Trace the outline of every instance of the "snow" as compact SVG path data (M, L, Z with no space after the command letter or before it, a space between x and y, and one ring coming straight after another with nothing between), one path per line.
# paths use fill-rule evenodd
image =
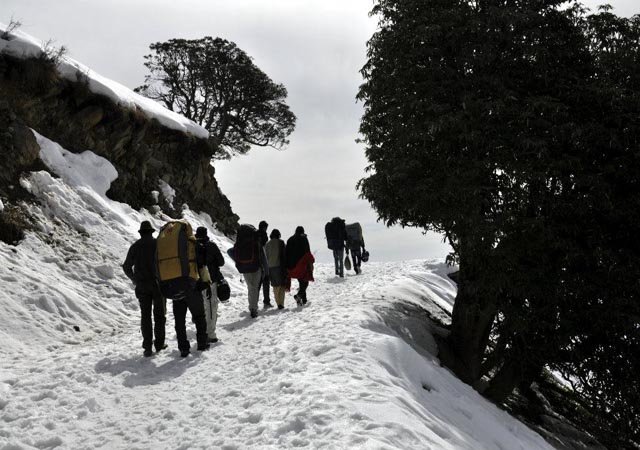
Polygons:
M230 303L220 305L219 342L208 351L181 358L177 349L170 306L167 321L168 349L147 359L142 356L138 306L131 285L119 267L142 219L150 221L156 229L168 218L109 200L104 194L117 174L109 162L89 151L79 154L70 153L38 134L42 159L50 170L30 173L21 181L40 201L28 210L41 226L16 247L0 243L0 305L3 315L0 379L0 449L91 448L128 449L173 448L273 449L290 448L463 449L551 449L541 437L490 403L438 364L432 337L424 322L408 316L404 311L446 310L452 306L456 286L445 276L449 269L440 262L414 261L364 264L362 275L336 279L331 265L318 265L306 307L298 307L288 293L284 310L261 310L258 319L249 318L245 286L229 259L222 271L233 289ZM183 216L194 226L205 226L224 254L232 243L213 228L211 217L186 209ZM193 324L187 323L191 341L195 341Z
M4 204L0 198L0 212L1 214L4 210Z
M174 208L173 202L176 195L176 191L167 183L161 179L158 181L159 187L163 197L171 208ZM157 196L155 196L156 200L157 202ZM152 191L155 192L157 191Z
M64 54L57 65L57 69L61 76L72 81L85 80L91 92L105 96L121 106L134 110L139 109L149 118L156 119L164 126L190 134L203 139L208 139L209 133L206 129L179 114L169 110L157 102L140 95L123 85L100 75L88 67ZM45 48L45 43L19 30L14 30L10 36L10 40L0 39L0 53L5 53L20 58L37 58L41 57ZM5 24L0 23L0 34L8 28Z

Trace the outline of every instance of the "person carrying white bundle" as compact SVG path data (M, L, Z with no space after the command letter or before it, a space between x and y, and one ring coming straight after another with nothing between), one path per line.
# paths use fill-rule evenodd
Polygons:
M225 281L220 271L220 267L224 265L224 259L219 249L215 243L210 241L205 227L198 227L195 236L197 241L196 250L196 258L200 277L201 287L203 287L203 300L205 313L208 342L213 343L218 341L216 330L218 314L218 307L219 301L217 293L217 285Z

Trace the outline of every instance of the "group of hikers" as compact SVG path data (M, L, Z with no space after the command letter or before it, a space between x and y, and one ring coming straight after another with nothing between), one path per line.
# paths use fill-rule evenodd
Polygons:
M248 289L249 311L252 318L257 317L260 292L262 287L264 309L273 306L270 300L270 287L273 287L274 296L276 304L279 309L284 309L285 292L290 290L292 279L297 279L299 284L298 291L294 296L297 305L301 306L307 304L307 289L309 282L314 281L313 272L314 257L310 250L309 241L302 226L297 227L294 234L285 243L281 238L281 232L277 229L273 229L267 238L268 225L266 221L260 221L257 231L252 225L244 224L239 227L235 244L227 252L234 261L237 269L243 276Z
M135 294L140 304L144 357L152 356L154 347L156 352L165 349L166 299L172 299L176 336L181 357L189 356L191 347L186 332L186 313L189 309L196 328L197 350L204 351L217 341L216 328L219 302L229 301L230 289L220 269L225 263L224 257L216 244L210 240L205 227L198 227L194 236L191 227L186 221L170 221L161 227L157 239L152 236L155 230L149 221L142 221L139 230L140 238L129 249L123 267L125 273L135 286ZM278 229L273 229L267 238L268 223L261 221L257 229L251 225L243 224L238 228L235 244L227 252L244 278L248 289L249 313L252 318L257 318L260 292L262 287L264 308L271 308L270 291L272 286L276 304L279 309L284 309L285 292L290 290L292 279L297 279L299 286L294 298L298 306L307 305L307 287L313 279L313 267L315 260L303 227L299 226L285 244Z
M349 252L353 260L353 268L356 274L361 274L361 263L369 261L369 252L366 250L361 226L358 222L347 225L345 220L339 217L335 217L325 225L325 234L327 241L328 248L333 251L335 270L335 274L340 277L344 277L344 269L350 270L350 265ZM347 257L344 253L346 249Z

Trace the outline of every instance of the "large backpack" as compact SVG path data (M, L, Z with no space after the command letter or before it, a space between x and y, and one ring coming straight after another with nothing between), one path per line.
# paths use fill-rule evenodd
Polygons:
M158 276L161 292L165 297L176 300L184 299L192 293L199 277L196 259L196 242L191 225L185 221L170 221L161 227L157 240L157 264Z
M342 247L341 243L340 236L339 224L335 221L329 221L325 226L325 235L327 240L327 244L329 249L334 250L338 249Z
M346 225L347 240L351 244L362 244L363 240L362 226L357 222L355 223Z
M259 236L256 229L252 225L244 224L239 227L237 234L236 242L233 248L233 257L237 270L241 273L249 273L256 272L260 267L260 257L259 252L262 248L260 244Z

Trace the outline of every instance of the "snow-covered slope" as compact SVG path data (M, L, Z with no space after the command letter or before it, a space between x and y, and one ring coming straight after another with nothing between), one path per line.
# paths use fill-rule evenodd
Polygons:
M140 95L123 85L100 75L88 67L68 56L62 55L58 63L57 68L61 76L72 81L84 80L92 92L106 96L116 103L130 109L140 109L147 117L157 119L160 123L167 127L185 132L201 138L207 139L209 135L208 131L199 125L181 115L167 109L155 101ZM47 44L19 30L14 30L8 40L0 38L0 52L8 54L18 58L38 58L42 56L44 51L56 52L53 47L45 48ZM0 35L8 28L5 24L0 23Z
M421 261L364 265L364 275L335 279L332 267L320 265L309 291L310 304L300 309L288 294L285 309L263 311L256 321L248 318L245 286L228 260L223 271L233 288L231 302L220 307L219 341L211 350L180 358L176 347L170 311L167 324L169 348L151 358L142 358L138 305L130 284L119 267L142 219L150 220L158 228L164 218L108 200L104 194L117 174L109 162L90 152L71 154L40 135L42 158L51 170L32 173L23 179L23 184L41 203L29 208L40 227L15 248L0 242L0 307L2 311L0 387L0 449L63 448L155 449L160 448L274 448L526 449L549 448L542 438L482 398L440 366L431 353L435 347L430 332L405 313L410 310L450 308L456 291L442 264ZM223 251L232 244L213 229L208 218L185 210L185 216L194 226L205 225Z

